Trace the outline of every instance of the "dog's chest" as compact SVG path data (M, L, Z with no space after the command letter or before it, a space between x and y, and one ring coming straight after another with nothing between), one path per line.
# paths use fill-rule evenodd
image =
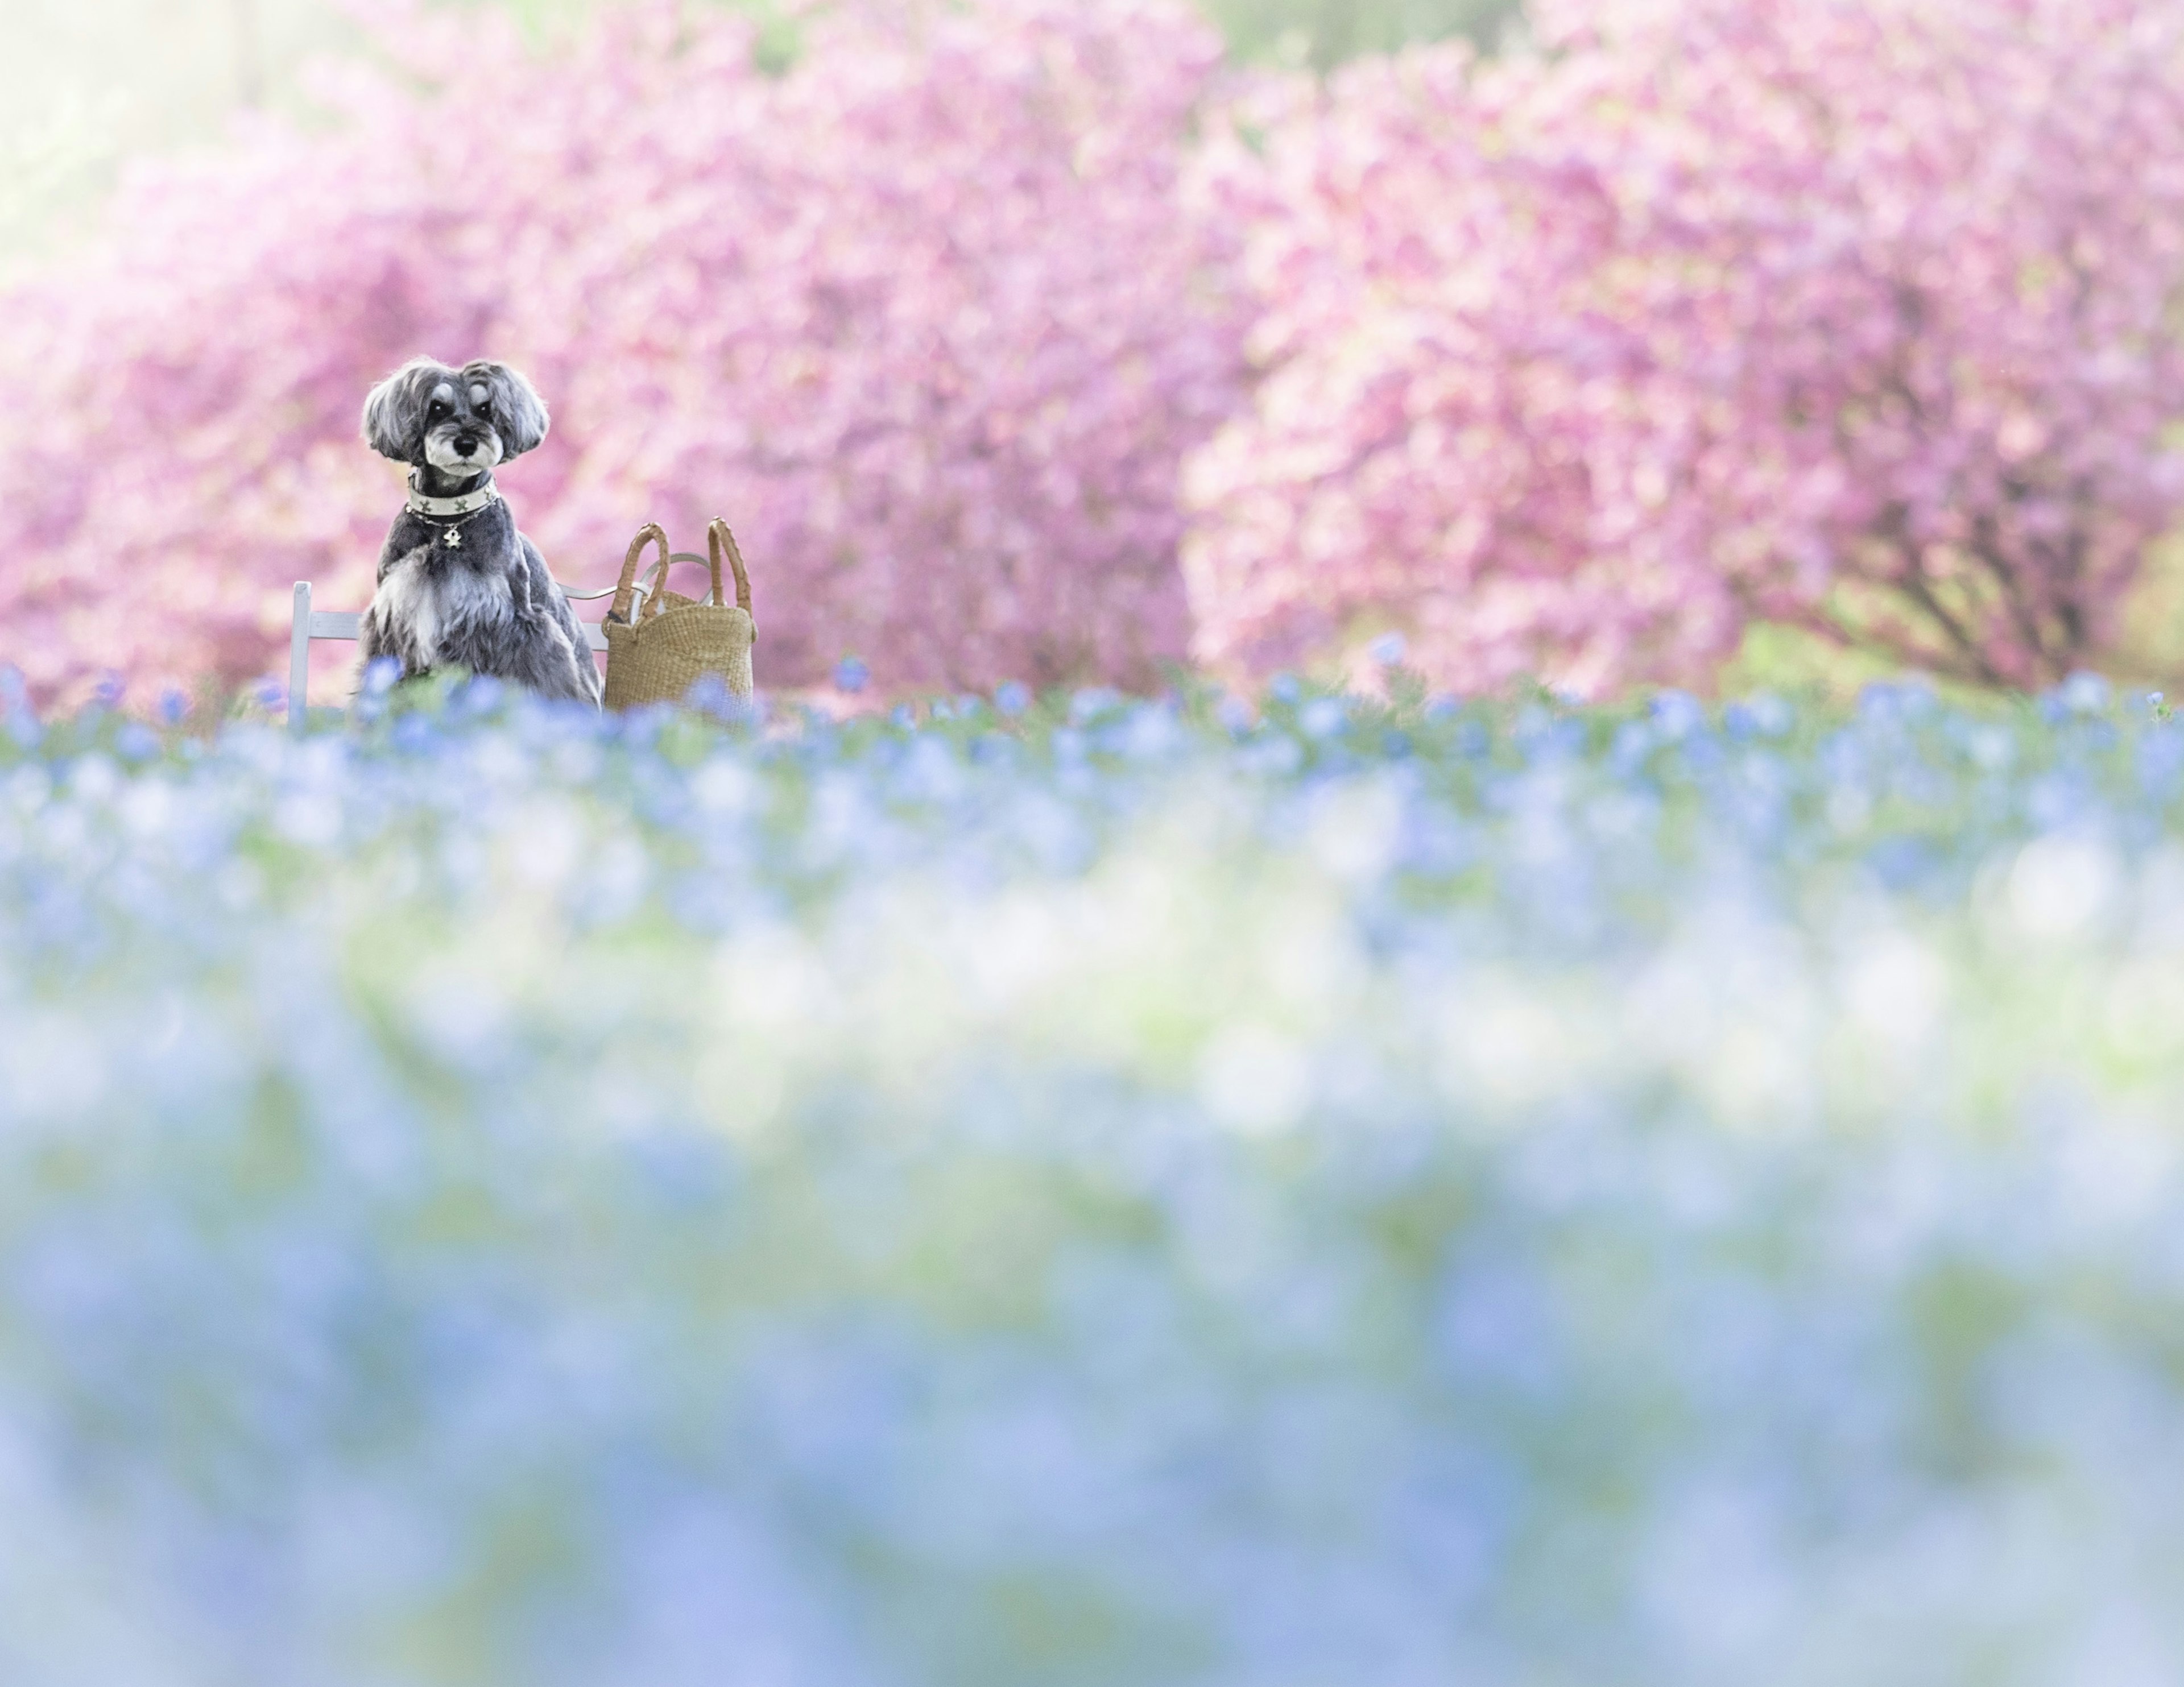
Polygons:
M461 660L463 651L482 636L506 625L513 613L508 576L499 571L482 571L443 557L436 559L432 546L412 551L391 569L379 587L388 626L403 627L423 667Z

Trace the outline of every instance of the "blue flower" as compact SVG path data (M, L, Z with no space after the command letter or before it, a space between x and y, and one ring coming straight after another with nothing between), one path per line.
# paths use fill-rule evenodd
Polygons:
M1312 699L1299 710L1298 727L1307 737L1316 739L1326 739L1342 731L1348 720L1348 708L1345 700L1338 697L1323 697Z
M1655 694L1649 707L1652 719L1664 738L1673 741L1704 729L1706 723L1705 708L1693 695L1677 690L1665 689Z
M1080 727L1125 706L1125 700L1118 692L1106 687L1093 687L1081 689L1073 693L1070 700L1069 718L1072 725Z
M2095 672L2080 671L2070 675L2058 689L2056 695L2064 709L2077 715L2092 715L2104 712L2109 706L2113 695L2112 689L2106 679Z
M710 671L701 675L689 688L684 699L685 704L692 710L719 716L735 706L736 700L721 675Z
M837 665L834 671L833 682L838 689L854 695L865 690L870 680L870 667L861 659L851 654L844 656Z

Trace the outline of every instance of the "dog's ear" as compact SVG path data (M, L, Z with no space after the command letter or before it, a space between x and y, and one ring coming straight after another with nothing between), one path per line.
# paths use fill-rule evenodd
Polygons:
M538 448L548 435L550 420L545 404L530 382L519 372L499 363L482 362L469 365L465 371L466 380L484 379L491 388L496 430L502 438L505 460Z
M441 380L448 379L448 371L434 359L419 357L404 365L372 389L365 404L362 423L364 439L373 450L398 461L414 463L419 460L422 447L422 426L428 391Z

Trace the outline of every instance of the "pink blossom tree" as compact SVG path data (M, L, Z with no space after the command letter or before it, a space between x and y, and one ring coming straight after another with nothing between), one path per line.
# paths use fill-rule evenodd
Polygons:
M2157 0L1547 0L1535 13L1546 55L1480 67L1457 47L1356 66L1323 92L1297 82L1266 90L1209 156L1206 193L1251 231L1246 265L1264 309L1251 348L1266 371L1253 409L1199 455L1190 473L1200 521L1187 557L1203 657L1263 668L1401 627L1422 665L1446 682L1490 685L1527 670L1589 692L1641 677L1703 681L1752 615L1774 616L1965 680L2023 684L2053 678L2101 651L2149 540L2173 521L2182 487L2164 433L2184 402L2174 316L2184 255L2184 14Z
M796 65L777 77L756 69L746 22L657 6L613 15L574 50L538 59L492 17L404 16L385 39L393 73L327 72L320 92L347 119L331 137L261 128L223 157L137 178L98 250L10 296L0 317L0 623L42 694L67 693L106 667L150 681L245 676L270 665L292 579L313 576L327 600L361 604L399 476L356 440L367 384L410 354L502 356L533 376L555 413L549 443L504 476L520 518L566 582L606 584L629 533L655 517L689 543L713 513L729 516L756 573L763 681L810 682L851 649L893 685L1146 676L1188 643L1175 483L1180 459L1234 407L1240 373L1239 303L1223 291L1223 232L1186 220L1178 198L1183 143L1220 58L1218 39L1177 0L1000 0L911 7L860 0L809 19Z

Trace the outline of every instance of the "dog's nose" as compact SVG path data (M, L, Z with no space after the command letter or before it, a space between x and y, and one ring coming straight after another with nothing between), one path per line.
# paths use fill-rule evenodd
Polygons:
M459 453L466 456L472 454L478 443L476 435L465 433L458 436L454 443Z

